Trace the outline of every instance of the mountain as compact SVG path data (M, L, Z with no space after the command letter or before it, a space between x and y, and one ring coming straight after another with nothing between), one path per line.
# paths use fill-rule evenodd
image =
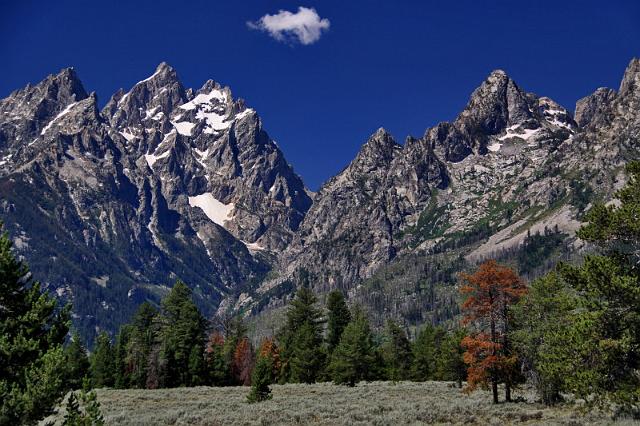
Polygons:
M100 112L95 93L87 93L72 68L15 92L0 102L0 215L18 250L49 289L74 304L74 323L89 338L101 327L113 331L144 300L158 301L177 277L189 284L206 315L227 311L253 315L256 334L271 329L296 286L306 282L322 295L335 287L344 290L352 302L365 305L378 325L391 316L409 325L445 321L457 315L457 274L490 257L512 264L528 279L544 273L559 259L579 258L587 247L573 236L586 210L596 201L607 202L624 181L623 165L639 156L640 112L640 61L634 58L628 66L618 91L601 88L578 102L573 113L551 99L525 91L503 71L493 71L472 94L464 110L451 122L442 122L399 145L383 127L368 138L354 159L312 195L265 131L259 115L219 83L209 80L198 90L184 88L173 68L162 62L151 76L113 95Z
M573 236L586 209L596 201L609 201L614 190L624 184L624 164L639 157L640 116L638 112L640 61L635 58L628 66L619 91L600 89L577 103L575 115L551 99L526 92L503 71L493 71L472 95L467 105L455 120L430 127L421 138L409 138L401 146L382 128L369 138L355 158L344 170L321 187L290 246L282 254L277 274L272 275L234 306L260 315L280 309L287 300L299 277L301 272L320 294L337 287L348 293L352 301L367 305L380 326L390 315L409 325L448 320L457 314L457 274L482 260L495 257L514 266L529 279L547 271L558 260L579 257L585 247Z
M211 313L223 298L233 295L250 282L258 280L269 270L272 253L288 245L311 203L307 189L264 130L258 114L239 99L234 99L229 89L209 80L200 90L184 89L172 67L162 62L154 74L136 84L129 92L118 91L100 112L95 93L87 94L73 69L64 70L34 86L27 86L0 102L0 190L2 218L21 255L27 259L34 274L62 298L73 302L76 325L89 337L98 326L112 330L129 317L138 304L147 299L158 300L178 277L189 283L205 312Z

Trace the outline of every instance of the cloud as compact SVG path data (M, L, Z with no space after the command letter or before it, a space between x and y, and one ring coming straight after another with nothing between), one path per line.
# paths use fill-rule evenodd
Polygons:
M276 14L272 15L267 14L263 16L256 22L246 22L250 28L266 32L276 40L285 42L292 41L297 41L304 45L309 45L315 43L320 39L323 30L328 30L330 26L330 22L327 18L321 19L314 8L299 7L297 13L281 10Z

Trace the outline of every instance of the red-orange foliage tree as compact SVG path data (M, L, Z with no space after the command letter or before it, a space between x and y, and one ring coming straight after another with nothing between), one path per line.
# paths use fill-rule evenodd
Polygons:
M498 402L498 382L505 382L505 396L507 401L511 401L511 389L516 368L517 359L510 348L508 337L510 315L508 308L527 292L527 286L513 270L490 259L481 265L474 274L460 274L464 284L460 291L465 298L462 309L464 315L463 324L473 324L476 331L463 339L462 345L465 349L464 360L468 365L467 391L471 392L479 386L487 386L491 383L494 404Z
M244 337L238 343L235 349L234 355L231 368L232 374L234 378L239 384L247 386L251 385L251 376L254 364L254 355L252 345L248 338Z
M272 367L272 378L274 381L278 381L279 376L281 369L280 351L273 337L265 338L261 343L258 353L258 357L263 357L269 359Z

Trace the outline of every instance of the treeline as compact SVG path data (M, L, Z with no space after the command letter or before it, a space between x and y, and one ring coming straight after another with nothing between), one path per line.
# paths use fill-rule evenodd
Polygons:
M131 322L122 326L113 343L106 333L100 333L89 356L78 336L74 336L65 351L69 371L67 375L72 386L80 386L84 377L89 377L93 387L137 388L153 389L158 388L201 385L218 386L251 385L255 378L256 365L267 362L268 375L257 379L269 383L310 383L325 381L353 385L362 380L444 380L462 383L466 376L460 343L464 336L462 330L446 331L442 327L425 326L412 343L408 338L405 329L389 320L383 333L373 333L364 310L358 307L349 309L341 292L332 291L323 310L319 305L316 295L305 285L299 288L287 311L285 324L275 336L263 340L256 348L248 337L246 327L239 317L220 318L208 324L191 299L191 290L179 280L157 309L148 303L142 304Z
M511 399L510 390L525 380L535 386L541 401L549 405L560 402L568 395L591 405L608 406L618 414L640 416L640 163L635 162L628 165L629 180L626 186L616 193L618 204L594 206L585 216L587 223L577 231L577 236L594 247L594 253L587 255L580 266L560 262L549 274L536 280L529 287L509 268L491 261L483 263L474 274L462 275L463 285L461 291L465 298L462 310L470 334L463 339L464 359L468 366L467 390L472 392L477 386L493 388L494 402L498 402L498 383L504 383L506 401Z

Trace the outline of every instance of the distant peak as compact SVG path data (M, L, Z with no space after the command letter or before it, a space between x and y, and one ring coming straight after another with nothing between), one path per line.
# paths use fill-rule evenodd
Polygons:
M165 62L161 62L156 68L155 72L150 76L139 82L136 84L146 83L152 81L157 83L163 85L170 83L177 82L178 78L176 71L169 65Z
M68 67L61 70L58 74L49 76L37 86L47 86L55 88L54 90L49 92L49 96L55 97L60 103L65 105L71 102L85 99L88 95L74 68L72 67Z
M400 146L395 140L391 134L382 127L380 127L374 134L373 133L363 147L363 151L367 151L367 148L371 148L375 151L385 151L393 149Z
M372 138L385 138L390 137L392 138L391 134L383 127L381 127L376 130L376 131L372 136Z
M508 78L508 76L506 72L504 70L500 69L495 69L490 73L489 78L493 77L496 78Z
M622 95L633 92L640 91L640 58L633 58L628 65L625 71L623 79L619 90L619 94Z
M170 66L167 62L163 61L157 66L156 71L157 72L170 71L174 71L173 67Z

